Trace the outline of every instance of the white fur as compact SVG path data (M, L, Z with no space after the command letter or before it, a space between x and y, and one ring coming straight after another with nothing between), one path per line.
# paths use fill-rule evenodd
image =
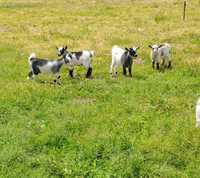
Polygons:
M31 61L32 58L36 58L36 54L35 53L31 53L29 57L28 58L28 59L30 66L32 64Z
M112 62L110 68L110 73L111 75L114 67L114 74L118 73L117 72L117 69L120 64L121 66L121 58L125 51L125 50L121 48L116 45L115 44L112 48L112 52L111 50L112 56Z
M82 54L78 60L75 55L76 54L72 54L72 59L68 58L69 60L69 65L75 66L76 65L82 65L86 67L87 68L91 67L92 59L92 58L94 55L94 51L88 51L84 50L83 49Z
M110 74L112 74L113 70L114 67L114 75L118 74L117 73L117 70L118 66L122 64L121 61L121 60L123 53L124 55L125 49L123 49L116 45L115 44L112 48L112 52L111 50L112 56L112 61L110 67ZM136 50L140 47L133 47L131 48L135 51L138 51Z
M59 61L57 60L48 60L48 61L45 65L41 66L38 65L37 67L38 67L41 73L48 74L53 74L57 76L58 78L60 70L60 69L62 66L59 68L57 72L52 71L52 67L54 66L56 67L59 63L63 65L64 64L64 60ZM35 60L41 60L39 59L33 59L37 57L36 56L35 53L31 53L28 59L30 67L30 71L34 72L33 73L31 77L28 77L28 79L32 79L35 78L34 70L32 64Z
M80 66L80 65L84 66L87 70L87 72L86 77L90 77L92 73L92 59L94 56L94 51L90 51L86 50L80 51L82 53L81 56L76 57L76 52L71 52L67 50L67 46L65 47L61 47L57 48L58 50L58 56L63 56L65 63L69 70L73 72L72 75L73 77L74 75L74 67L76 66Z
M90 51L90 52L92 56L92 58L95 54L95 52L94 51Z
M67 66L72 69L74 66L79 65L83 65L85 68L89 69L87 68L92 67L92 58L93 58L95 54L94 51L83 50L82 52L81 50L82 54L79 59L77 59L75 54L73 52L71 53L72 52L67 52L66 57L65 55L65 60L69 62L65 64L67 65ZM58 55L61 55L61 50L62 52L64 48L65 50L67 49L62 46L56 49L58 49ZM72 58L70 57L71 55L72 57Z
M42 66L38 66L39 70L40 68L41 73L47 74L51 74L52 72L51 68L55 65L57 65L57 61L48 61L48 63L46 65Z
M28 59L30 60L32 58L36 58L36 54L35 53L31 53Z
M199 98L196 105L196 127L200 127L200 98Z
M170 60L171 62L171 45L167 43L164 43L162 47L159 47L159 46L155 44L156 45L152 45L151 56L152 62L155 61L157 63L161 64L161 63L163 59L163 63L165 67L169 62Z

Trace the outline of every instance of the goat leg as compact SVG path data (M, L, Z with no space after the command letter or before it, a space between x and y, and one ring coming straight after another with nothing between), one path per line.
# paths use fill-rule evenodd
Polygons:
M86 78L90 78L92 74L92 67L89 67L87 71Z
M34 74L33 71L30 71L28 74L28 79L33 79L34 78Z
M73 70L75 69L70 69L69 71L69 75L72 79L74 77L73 74Z
M152 61L152 68L156 67L155 66L155 61Z
M169 61L168 65L168 69L171 69L172 68L171 61Z
M159 70L159 63L157 61L156 65L156 69Z
M127 67L123 66L123 75L127 76L126 75L126 68Z
M61 78L60 74L59 76L58 74L55 80L54 78L54 84L62 85L61 84L59 80Z
M129 76L132 77L132 67L130 65L128 69L129 71Z

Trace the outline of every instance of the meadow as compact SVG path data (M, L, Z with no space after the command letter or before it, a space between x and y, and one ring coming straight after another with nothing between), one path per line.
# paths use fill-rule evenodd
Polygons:
M195 105L200 92L200 0L194 0L188 1L186 20L182 20L183 1L179 0L93 0L89 1L85 0L0 0L0 151L0 177L4 178L35 177L104 178L200 178L200 129L195 128ZM73 79L69 78L67 69L63 67L61 75L62 85L54 85L50 84L52 77L40 75L35 81L27 80L27 75L29 71L28 57L31 52L35 52L38 57L57 59L56 46L66 45L73 51L84 49L94 50L96 54L93 61L93 80L85 79L85 69L77 66L76 70L77 76ZM133 70L133 77L123 77L121 67L117 79L110 78L109 71L109 66L111 62L111 47L116 44L123 47L141 46L138 55L143 61L143 65L135 64ZM167 42L172 45L172 61L173 69L161 72L152 69L148 44Z

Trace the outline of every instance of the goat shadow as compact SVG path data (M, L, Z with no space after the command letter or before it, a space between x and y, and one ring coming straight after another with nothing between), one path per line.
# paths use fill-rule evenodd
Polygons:
M40 84L47 85L58 86L62 85L62 82L61 81L57 82L56 82L53 80L47 80L37 79L33 81Z
M134 79L134 78L138 80L146 80L147 78L147 76L138 74L135 74L134 76L134 73L132 78Z

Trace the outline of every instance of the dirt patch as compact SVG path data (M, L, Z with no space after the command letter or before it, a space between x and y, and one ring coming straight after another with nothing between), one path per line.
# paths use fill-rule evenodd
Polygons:
M87 98L77 97L79 98L75 98L73 101L73 103L78 104L92 104L96 102L96 99L92 98Z
M4 33L9 31L6 27L0 26L0 33Z

